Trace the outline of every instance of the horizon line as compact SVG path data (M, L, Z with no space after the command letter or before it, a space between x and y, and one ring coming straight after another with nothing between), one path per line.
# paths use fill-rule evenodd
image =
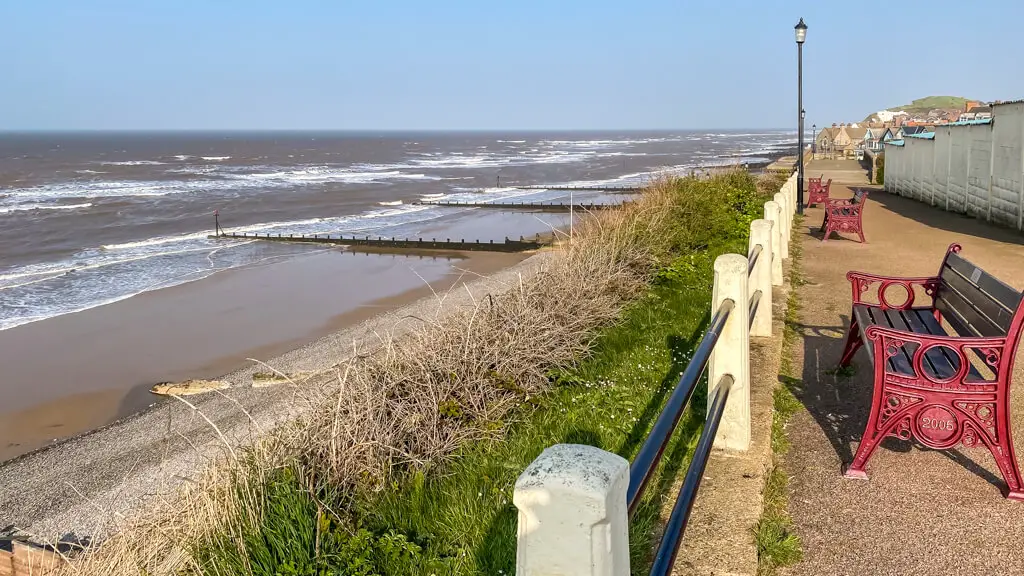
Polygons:
M73 133L256 133L281 132L326 133L508 133L571 132L665 132L688 131L697 132L720 131L724 132L750 130L781 131L797 131L792 127L746 127L736 128L702 127L700 128L54 128L14 129L0 128L0 134Z

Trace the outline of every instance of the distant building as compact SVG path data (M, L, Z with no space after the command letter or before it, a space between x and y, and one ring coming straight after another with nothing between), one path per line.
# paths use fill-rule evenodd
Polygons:
M863 149L865 136L869 129L851 124L834 124L830 127L823 128L816 138L816 149L821 153L827 155L836 155L844 157L853 157L857 149Z
M992 118L992 106L976 106L963 113L960 114L959 119L961 121L966 121L988 119Z
M867 150L878 151L883 148L883 138L888 129L886 128L867 128L863 138L863 148Z
M887 128L883 134L882 139L883 143L895 140L899 140L903 138L903 128L900 126L892 126Z
M886 123L892 123L894 119L900 116L905 116L908 114L904 111L900 111L880 110L875 115L881 122Z

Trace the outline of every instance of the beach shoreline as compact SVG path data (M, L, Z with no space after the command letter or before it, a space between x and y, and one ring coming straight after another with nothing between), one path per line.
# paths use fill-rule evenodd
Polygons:
M189 398L192 407L172 398L107 425L0 464L0 523L16 527L17 533L40 543L53 542L69 534L100 539L155 499L170 497L182 483L202 473L216 460L251 442L276 426L299 416L305 409L301 387L283 385L257 389L245 384L223 391ZM284 372L316 366L322 371L349 358L354 352L369 353L384 333L398 338L426 322L458 311L489 294L498 294L518 285L520 280L541 272L551 251L519 255L519 262L510 262L507 255L482 260L471 255L444 281L376 301L372 310L363 311L367 318L353 325L356 316L345 318L350 324L266 361L267 365ZM260 363L250 363L222 378L232 382L249 382L254 372L268 370Z
M106 426L169 400L150 394L150 387L160 381L223 378L254 363L248 359L274 359L317 339L345 329L429 295L432 290L444 291L463 274L490 274L524 259L526 255L478 253L355 255L334 249L268 265L228 270L205 279L150 292L112 304L0 332L0 363L9 367L2 386L9 399L0 410L0 463ZM319 278L347 274L375 274L372 282L359 277L339 281L338 290L302 290L308 301L297 306L288 302L291 282L317 285ZM262 324L273 326L257 334L243 334ZM261 295L245 294L258 284L264 285ZM188 349L187 340L198 340L197 349ZM151 343L140 342L162 331ZM294 369L307 370L313 366L298 366Z

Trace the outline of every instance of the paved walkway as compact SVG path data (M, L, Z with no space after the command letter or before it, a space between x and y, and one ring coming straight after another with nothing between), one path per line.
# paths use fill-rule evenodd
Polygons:
M807 283L798 288L802 339L794 349L794 363L802 372L801 382L782 377L807 409L794 415L787 429L792 446L783 463L790 477L790 510L803 545L804 560L788 572L801 575L966 574L1024 574L1024 503L1004 500L1002 479L987 448L935 451L890 439L884 442L868 463L869 482L844 479L840 464L851 461L864 427L871 399L872 375L865 351L855 358L856 374L846 378L828 374L840 357L850 312L850 287L844 275L849 269L893 275L935 275L948 243L962 243L962 255L1018 289L1024 288L1024 235L886 193L866 184L866 177L854 161L815 161L809 165L808 175L833 177L832 196L848 197L855 186L873 190L864 211L866 245L846 237L822 243L817 230L824 216L821 207L808 209L798 238L803 247L802 269ZM1014 428L1018 457L1024 456L1024 359L1021 351L1014 374Z

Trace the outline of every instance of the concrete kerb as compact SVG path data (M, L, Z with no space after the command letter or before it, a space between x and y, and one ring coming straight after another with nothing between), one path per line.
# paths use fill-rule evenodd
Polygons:
M784 285L774 288L771 338L752 338L750 349L750 403L751 431L750 448L744 452L714 450L711 454L674 569L678 576L756 576L758 569L758 553L753 531L764 511L763 489L773 463L771 428L774 410L774 392L781 366L785 309L791 287L787 279ZM681 482L677 482L669 492L674 494ZM666 517L672 505L670 501L664 513Z
M714 447L742 451L748 449L750 438L749 383L748 264L747 259L737 254L723 254L715 259L712 304L712 315L728 300L733 301L733 307L711 354L708 366L708 398L712 398L723 376L731 376L733 381L714 443ZM709 401L707 408L712 408Z
M621 457L592 446L569 444L559 444L548 448L524 470L515 484L513 502L519 511L517 545L517 576L544 576L554 574L566 576L628 576L630 572L626 493L629 481L629 463Z
M773 286L781 286L783 282L782 254L781 250L782 238L781 208L777 202L773 200L765 203L764 208L764 218L772 223L772 242L771 280Z
M789 242L791 235L791 215L786 208L780 210L780 221L781 225L780 236L780 252L783 259L789 259ZM774 200L780 207L785 207L789 205L788 200L782 192L775 194Z
M750 298L759 297L759 303L750 327L750 335L762 337L771 335L772 295L772 267L773 263L772 250L773 223L764 219L753 220L750 227L749 246L748 254L753 252L757 246L761 246L761 252L749 276L749 290Z

